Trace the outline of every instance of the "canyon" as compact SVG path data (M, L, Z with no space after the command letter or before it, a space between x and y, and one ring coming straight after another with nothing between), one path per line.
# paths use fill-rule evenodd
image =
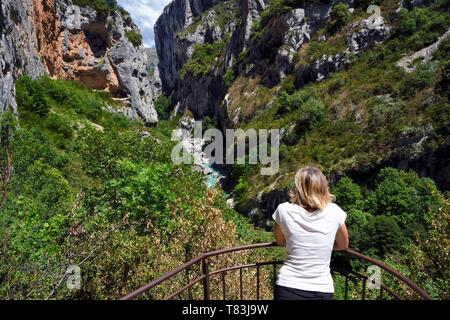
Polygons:
M119 7L102 13L91 6L80 6L69 0L3 0L1 6L0 19L0 113L10 110L16 114L15 81L22 75L27 75L34 79L45 75L79 82L91 89L108 93L117 104L107 109L154 126L159 121L154 102L163 94L170 100L172 116L189 113L192 120L211 119L219 129L248 127L258 116L273 109L280 93L287 85L297 90L313 85L320 85L350 68L355 60L396 36L392 25L381 15L371 20L361 3L353 0L335 1L313 1L272 9L270 0L173 0L164 10L154 26L156 49L145 48L139 41L140 32L128 13ZM450 188L450 169L448 147L448 139L432 150L423 146L433 135L433 127L418 126L411 129L405 128L386 154L381 158L361 164L344 165L331 168L328 174L332 183L345 174L370 187L381 167L390 166L406 170L412 169L421 175L433 178L444 191ZM262 190L251 192L252 196L240 211L250 216L257 210L266 217L280 201L286 199L286 186L277 182L293 172L294 168L287 167L279 176L269 179ZM368 113L364 106L345 98L349 92L343 92L329 103L329 117L334 124L350 113L356 126L363 122ZM335 19L334 10L338 4L345 5L344 15L352 17L337 32L330 27ZM426 0L395 4L390 16L401 10L430 5ZM431 44L424 63L429 61L440 43L449 35L449 31L441 34L439 40ZM424 55L421 50L404 57L398 63L410 72L414 68L402 65ZM288 136L296 130L296 119L279 128ZM391 105L392 95L390 91L374 97L387 105ZM222 175L214 171L213 185ZM313 45L319 47L318 53L311 55ZM273 113L265 125L272 126ZM266 181L259 176L256 181ZM210 172L211 167L201 169Z

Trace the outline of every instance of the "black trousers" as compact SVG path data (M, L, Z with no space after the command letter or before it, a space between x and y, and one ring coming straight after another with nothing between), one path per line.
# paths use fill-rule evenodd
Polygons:
M274 300L333 300L333 293L328 293L313 291L308 291L292 288L276 285L275 287Z

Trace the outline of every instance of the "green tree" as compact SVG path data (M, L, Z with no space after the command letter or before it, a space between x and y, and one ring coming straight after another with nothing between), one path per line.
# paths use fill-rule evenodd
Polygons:
M349 227L349 231L352 235L361 230L366 224L372 215L364 210L365 202L362 192L361 187L349 178L344 176L334 185L331 191L336 198L336 203L343 208L343 209L347 214L347 218L346 223Z
M159 117L161 120L165 120L169 119L171 110L171 103L170 98L164 95L160 95L155 102L155 108L157 112Z
M433 195L437 190L433 180L426 178L419 178L416 173L410 171L408 172L391 168L385 168L380 171L378 178L379 181L373 192L369 195L367 203L367 210L375 215L385 215L391 217L403 228L410 226L417 226L423 224L425 213L431 208L437 207L438 203Z
M329 32L333 33L337 31L344 26L350 21L351 15L348 5L344 3L339 3L335 5L334 5L330 13L329 28L328 26Z
M405 239L402 230L392 217L380 215L382 216L375 216L370 218L362 230L362 238L360 242L360 247L363 251L372 253L380 257L384 257L387 253L391 253L400 250L405 243Z
M355 209L360 209L364 208L364 201L361 188L358 184L355 183L349 178L345 176L340 178L338 182L332 187L331 192L335 195L336 199L336 203L340 205L344 210Z
M405 248L404 254L400 255L389 255L387 263L395 265L398 264L404 267L407 274L414 282L418 283L430 294L437 299L450 299L450 294L449 287L450 271L448 267L450 264L450 243L448 240L450 236L449 231L450 222L448 212L450 212L450 200L439 192L433 191L433 195L441 205L426 212L426 217L427 239L417 235L416 241Z

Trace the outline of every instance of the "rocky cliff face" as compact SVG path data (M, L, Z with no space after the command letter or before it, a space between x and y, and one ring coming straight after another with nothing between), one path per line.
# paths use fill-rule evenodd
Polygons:
M265 8L264 0L229 0L225 1L213 0L175 0L167 6L155 26L155 41L160 62L159 66L164 94L170 95L179 112L189 108L196 117L210 116L223 121L227 116L221 106L222 100L226 93L227 89L223 84L222 77L228 67L232 66L237 61L236 57L244 50L249 40L253 21L259 17L259 12ZM220 43L224 44L222 50L224 54L215 60L220 60L217 67L200 77L189 73L185 77L180 77L180 72L193 53L196 45Z
M191 25L196 17L200 15L206 10L219 2L219 0L174 0L165 8L163 13L155 25L155 41L159 59L159 68L164 91L169 92L175 88L177 84L178 74L179 71L187 60L188 56L192 53L192 48L195 43L203 43L204 39L195 36L187 37L183 39L178 39L177 34L181 32Z
M32 0L17 1L13 0L2 0L0 8L0 66L1 70L0 75L0 113L5 112L8 108L17 113L17 107L15 99L15 80L19 74L27 74L34 78L44 74L45 70L44 66L38 54L38 50L37 31L32 19L34 13L33 2Z
M277 85L289 74L293 73L296 66L295 58L302 46L308 43L317 30L325 26L330 17L331 8L337 3L342 2L352 6L354 0L338 1L320 1L307 4L303 7L293 9L270 19L263 31L256 31L255 24L261 19L260 15L267 6L264 0L191 1L186 0L176 0L167 6L155 26L156 45L160 61L159 66L164 94L171 96L178 112L189 108L196 117L212 116L226 126L233 125L229 120L234 114L228 114L226 96L228 89L224 81L224 74L231 69L235 76L260 77L263 85L271 87ZM297 86L301 86L309 81L320 81L330 73L341 69L349 62L348 56L371 48L389 36L389 27L385 26L381 17L375 29L369 29L364 21L357 22L348 32L348 47L338 54L331 56L325 55L309 64L295 70ZM192 72L181 76L180 72L189 61L198 45L223 43L223 49L215 58L214 62L208 71L200 76Z
M118 110L130 117L143 119L147 123L157 122L157 115L153 105L160 91L160 84L157 72L150 74L151 65L144 47L139 43L132 43L129 38L129 34L139 37L140 33L128 14L122 10L116 10L109 13L101 13L90 7L80 7L67 0L33 0L11 1L2 1L2 47L2 58L4 89L0 100L3 111L10 105L15 110L13 82L17 77L24 74L34 77L46 74L50 76L78 81L95 90L102 90L110 92L113 98L123 102L123 107Z

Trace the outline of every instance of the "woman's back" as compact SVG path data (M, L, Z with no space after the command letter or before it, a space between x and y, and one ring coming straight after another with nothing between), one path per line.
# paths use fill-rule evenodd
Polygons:
M329 293L335 292L332 279L330 272L330 261L336 234L340 226L344 224L346 217L346 213L337 205L333 203L329 203L324 209L309 212L297 204L287 202L279 205L272 218L279 224L283 232L286 243L286 248L288 257L280 271L278 276L277 285L287 287L310 291L317 291Z

